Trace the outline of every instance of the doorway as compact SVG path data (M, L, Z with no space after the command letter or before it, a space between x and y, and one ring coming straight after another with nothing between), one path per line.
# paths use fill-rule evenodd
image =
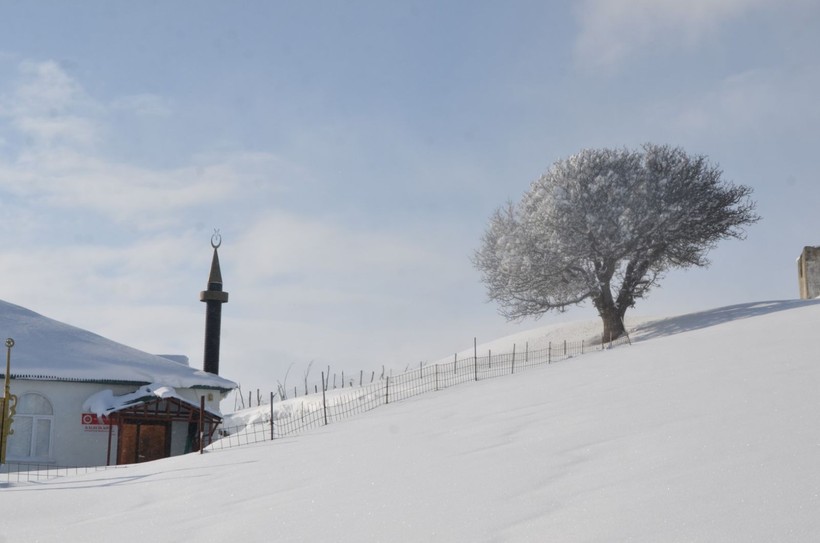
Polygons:
M131 421L125 420L120 428L117 451L117 464L139 463L170 457L170 422L153 422Z

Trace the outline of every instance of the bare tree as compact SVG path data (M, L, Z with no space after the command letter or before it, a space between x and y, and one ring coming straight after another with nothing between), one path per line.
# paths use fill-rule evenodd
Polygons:
M668 269L709 265L706 255L721 239L746 237L742 226L759 221L749 187L722 181L722 171L702 156L689 155L679 148L647 144L637 151L622 149L589 149L555 163L541 178L534 182L518 204L509 203L495 212L472 262L481 273L491 300L498 302L500 313L511 320L540 315L591 300L603 322L605 337L614 339L624 332L623 318L627 309L644 297Z

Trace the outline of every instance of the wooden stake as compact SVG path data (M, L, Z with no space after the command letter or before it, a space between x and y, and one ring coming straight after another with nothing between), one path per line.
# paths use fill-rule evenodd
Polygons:
M478 381L477 362L477 340L474 336L474 373L475 381Z
M325 375L323 371L322 374L323 393L322 395L323 405L324 425L328 425L327 409L326 398L326 394L327 384L325 380Z

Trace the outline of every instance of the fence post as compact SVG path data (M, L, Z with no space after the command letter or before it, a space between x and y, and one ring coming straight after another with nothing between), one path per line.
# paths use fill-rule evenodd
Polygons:
M584 352L584 339L582 339L581 342L581 353L583 356Z
M274 438L274 411L273 404L274 394L272 391L270 394L270 422L271 440L275 439Z
M200 398L199 426L199 453L203 454L205 446L204 439L204 417L205 401L205 397L203 394Z
M492 352L490 348L488 351L488 369L491 368L492 356Z
M551 362L551 340L548 344L548 364L552 363Z
M477 362L477 341L475 337L474 338L474 373L475 381L478 381Z
M457 375L457 353L455 353L454 356L454 375Z
M439 364L435 364L435 391L439 391Z
M511 374L514 374L515 364L515 360L516 346L514 342L513 349L512 357L511 370Z
M322 379L323 391L322 395L323 403L323 408L324 424L327 425L328 423L327 413L326 396L326 392L327 384L325 380L325 374L326 373L322 372Z
M385 403L388 404L389 404L389 378L390 378L389 374L386 378L386 384Z
M564 353L563 353L566 358L567 354L567 343L566 338L563 343L564 349Z

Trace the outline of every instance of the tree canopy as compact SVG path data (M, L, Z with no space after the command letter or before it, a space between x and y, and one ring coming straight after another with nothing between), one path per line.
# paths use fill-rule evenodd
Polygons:
M703 156L686 154L683 149L666 145L645 144L641 149L590 149L558 161L532 185L517 204L509 202L494 213L472 262L481 273L490 299L498 303L501 314L512 320L539 315L591 300L603 321L605 338L616 338L624 332L623 318L626 310L648 294L668 269L708 266L707 254L721 239L746 237L744 227L757 221L751 188L722 180L722 171Z

